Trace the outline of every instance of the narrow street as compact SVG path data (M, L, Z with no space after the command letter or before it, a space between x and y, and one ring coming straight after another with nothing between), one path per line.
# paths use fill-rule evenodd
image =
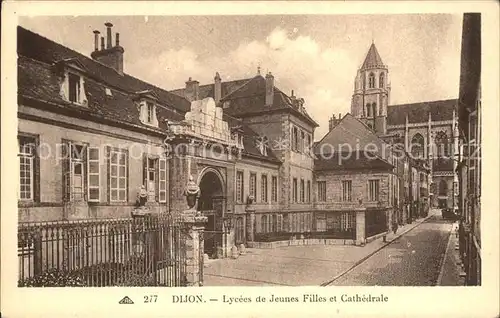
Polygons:
M438 278L452 225L450 221L442 220L440 216L434 215L419 226L397 239L387 246L374 254L365 261L331 283L330 286L361 286L434 286Z

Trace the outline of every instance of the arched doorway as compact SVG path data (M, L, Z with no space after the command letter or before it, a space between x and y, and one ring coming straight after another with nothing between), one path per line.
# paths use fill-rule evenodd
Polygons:
M200 176L199 185L201 194L198 204L198 210L209 219L206 225L204 237L204 251L211 258L217 258L222 251L223 243L223 222L222 224L225 208L225 198L224 183L221 175L217 170L209 168L203 171Z

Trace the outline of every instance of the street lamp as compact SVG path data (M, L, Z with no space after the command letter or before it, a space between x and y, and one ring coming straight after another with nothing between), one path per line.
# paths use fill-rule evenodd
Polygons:
M225 245L224 243L225 256L227 259L227 237L233 227L232 216L233 215L226 215L222 217L222 218L224 229L224 237Z

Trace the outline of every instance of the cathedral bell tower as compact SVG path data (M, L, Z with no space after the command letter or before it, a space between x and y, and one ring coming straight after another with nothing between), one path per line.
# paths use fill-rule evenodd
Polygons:
M351 114L364 122L379 135L384 135L387 131L387 107L389 103L390 95L390 85L387 66L383 63L374 43L372 43L369 49L363 64L357 73L355 81L354 93L352 97L351 108Z

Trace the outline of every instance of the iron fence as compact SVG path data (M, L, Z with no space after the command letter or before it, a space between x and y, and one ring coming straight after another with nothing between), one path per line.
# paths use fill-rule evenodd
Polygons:
M169 215L106 220L61 221L34 223L20 223L18 229L19 287L86 286L92 287L115 286L182 286L186 285L185 238L181 223Z
M297 212L277 213L261 214L256 216L254 239L257 242L265 242L280 241L298 239L355 239L356 233L356 221L354 212L340 212Z

